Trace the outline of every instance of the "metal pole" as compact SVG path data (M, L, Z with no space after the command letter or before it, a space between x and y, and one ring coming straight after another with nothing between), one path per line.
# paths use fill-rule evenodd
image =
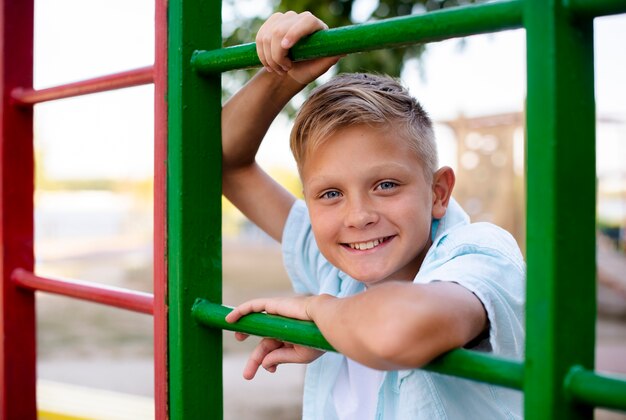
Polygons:
M156 420L165 420L169 419L168 402L168 367L167 288L168 284L167 261L167 244L166 240L167 220L166 184L167 176L167 70L168 19L167 14L168 0L156 0L155 5L155 60L153 73L154 81L154 201L153 258L154 270L153 279L154 301L154 374L155 416Z
M565 379L571 367L577 365L592 371L594 362L595 292L595 123L593 62L593 20L575 21L562 0L527 0L525 4L524 19L527 35L528 80L527 115L527 198L527 257L528 273L526 316L525 417L532 419L580 419L592 417L592 407L574 405L565 392Z
M36 419L36 397L35 390L36 380L35 311L34 292L20 288L11 279L12 272L19 267L32 272L34 266L33 243L33 209L34 175L33 132L32 107L17 108L12 105L10 95L14 88L32 88L33 42L33 0L2 1L0 15L0 90L2 101L0 116L0 231L0 265L2 273L2 284L0 288L0 419Z
M222 418L222 334L221 330L204 328L192 319L191 309L196 298L203 297L215 302L221 302L221 74L202 79L192 70L190 62L193 51L200 49L215 49L221 47L221 1L174 0L169 2L168 95L168 142L167 207L169 295L169 409L171 419Z

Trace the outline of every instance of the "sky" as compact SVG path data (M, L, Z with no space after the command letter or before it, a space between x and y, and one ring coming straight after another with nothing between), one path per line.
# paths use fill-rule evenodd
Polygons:
M153 144L152 85L36 105L36 145L42 154L46 171L55 178L144 178L152 175ZM154 59L153 0L36 0L35 61L35 88L42 88L150 65ZM421 62L407 63L402 77L403 81L436 121L455 118L461 113L468 116L486 115L522 110L525 96L525 46L523 29L467 38L462 48L459 39L430 44ZM605 125L599 128L598 171L611 172L624 169L626 153L626 65L626 15L596 19L596 89L597 111L600 117L615 119L623 123ZM295 167L288 149L288 121L280 116L270 131L259 154L259 161L266 166ZM442 164L454 164L454 146L448 131L438 129ZM260 2L244 0L246 13L270 13ZM364 11L368 6L368 0L360 0ZM230 11L225 7L224 18L228 20Z

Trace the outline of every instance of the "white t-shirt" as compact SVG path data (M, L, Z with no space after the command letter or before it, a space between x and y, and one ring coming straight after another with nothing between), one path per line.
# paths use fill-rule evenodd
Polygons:
M339 418L343 420L374 420L376 416L377 403L379 390L383 380L385 372L370 368L348 358L345 358L339 373L332 393L335 410Z

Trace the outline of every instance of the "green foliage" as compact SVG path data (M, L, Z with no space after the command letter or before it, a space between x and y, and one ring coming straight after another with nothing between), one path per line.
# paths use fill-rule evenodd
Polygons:
M268 10L284 12L288 10L293 10L297 12L309 11L319 17L332 28L370 21L384 19L411 14L422 13L429 11L472 3L477 0L372 0L368 3L375 7L369 7L369 16L355 16L356 3L367 4L364 0L268 0ZM418 58L424 50L423 44L407 47L390 50L386 49L360 54L353 54L341 60L338 66L338 72L367 71L377 73L384 73L396 77L400 75L403 63L412 58ZM230 46L254 41L254 36L268 15L250 17L246 18L240 13L236 25L225 23L226 31L223 35L225 45ZM226 3L233 9L240 7L241 1L230 0Z
M298 12L309 11L320 18L332 28L406 15L420 13L472 3L481 0L308 0L266 0L265 7L262 13L251 16L249 10L253 0L226 0L225 4L230 16L225 17L223 38L225 46L232 46L254 41L255 35L262 24L274 11L283 12L290 10ZM424 50L424 45L417 45L394 49L384 49L358 54L352 54L342 59L336 66L336 72L366 72L385 74L395 77L400 77L403 65L407 60L420 57ZM257 70L249 69L227 73L224 77L224 98L231 96ZM287 113L293 115L294 111L292 107L287 107ZM362 14L365 8L368 16L356 16ZM255 3L257 10L259 3Z

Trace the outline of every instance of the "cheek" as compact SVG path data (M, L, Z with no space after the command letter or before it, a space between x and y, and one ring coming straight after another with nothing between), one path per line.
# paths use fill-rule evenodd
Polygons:
M405 224L409 229L413 230L418 237L429 236L430 228L432 221L432 214L431 203L426 201L426 197L423 196L419 197L414 197L399 204L395 213L395 218Z
M336 258L338 230L327 218L321 217L315 219L311 216L312 231L318 248L321 253L329 262L335 266L338 266L338 262Z
M326 245L327 241L331 240L334 235L335 228L334 225L334 220L331 213L330 215L328 211L311 210L309 213L313 233L320 248Z

